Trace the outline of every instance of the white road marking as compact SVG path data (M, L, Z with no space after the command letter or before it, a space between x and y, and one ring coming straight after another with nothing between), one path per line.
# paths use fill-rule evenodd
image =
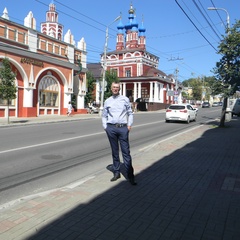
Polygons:
M105 134L105 132L100 132L96 133L90 134L78 136L77 137L67 138L59 140L53 141L42 143L32 145L16 148L0 151L0 154L2 154L16 151L20 151L26 149L38 147L47 145L54 144L67 141L71 141L77 139L79 139L87 137L94 136L102 134ZM145 124L141 124L141 125L134 126L134 128L145 126L158 123L162 121L156 121L158 122L153 122Z
M11 152L27 149L46 145L54 144L62 142L69 141L76 139L78 139L86 137L93 136L101 134L104 134L101 132L99 133L95 133L86 135L82 135L77 137L68 138L54 141L47 142L33 145L29 145L29 146L22 147L6 150L0 151L0 154Z

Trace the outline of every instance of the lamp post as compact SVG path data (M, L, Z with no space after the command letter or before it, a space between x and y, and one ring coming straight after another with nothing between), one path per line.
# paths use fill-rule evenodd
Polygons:
M227 28L226 31L228 35L229 33L230 23L230 19L229 14L227 10L223 8L209 7L208 6L208 10L213 10L217 11L220 10L225 11L225 12L227 15Z
M103 75L101 89L101 97L100 108L99 115L102 116L103 107L104 101L105 83L106 72L107 68L106 58L108 45L108 32L109 26L111 26L114 22L118 21L121 17L122 16L118 16L112 23L108 25L106 29L105 42L104 48L103 65Z
M226 32L228 36L230 33L229 28L230 30L230 18L229 14L227 10L223 8L209 7L208 6L208 10L214 10L216 11L221 10L225 12L227 16L226 22L227 20L227 25ZM231 110L229 106L229 97L226 97L226 100L224 101L226 104L226 109L224 106L223 110L223 112L225 108L225 111L228 115L228 119L230 122L231 118ZM229 87L231 87L230 85Z

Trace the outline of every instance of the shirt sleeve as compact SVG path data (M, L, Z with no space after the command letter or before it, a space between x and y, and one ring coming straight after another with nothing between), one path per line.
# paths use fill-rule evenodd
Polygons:
M102 125L105 130L107 127L107 114L106 103L105 101L102 113Z
M127 108L128 122L128 126L132 126L133 122L133 113L129 99L127 97Z

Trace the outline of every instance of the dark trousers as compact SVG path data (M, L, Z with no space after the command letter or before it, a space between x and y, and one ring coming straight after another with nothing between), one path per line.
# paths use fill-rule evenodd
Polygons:
M133 176L134 172L133 174L132 159L130 154L129 135L129 131L127 127L128 126L121 127L117 127L113 125L108 125L106 131L110 144L112 152L113 164L113 169L114 173L120 173L120 165L119 150L119 146L120 144L124 164L128 178L134 177Z

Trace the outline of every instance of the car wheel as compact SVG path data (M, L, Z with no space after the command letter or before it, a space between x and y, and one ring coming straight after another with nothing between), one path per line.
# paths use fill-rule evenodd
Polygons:
M171 122L169 120L165 120L166 124L167 123Z
M190 116L188 116L188 118L186 122L188 125L190 122Z

